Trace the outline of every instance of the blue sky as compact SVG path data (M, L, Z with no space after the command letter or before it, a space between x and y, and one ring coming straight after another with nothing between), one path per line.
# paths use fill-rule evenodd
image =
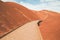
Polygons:
M40 3L40 0L14 0L19 3L20 2L29 3L35 5Z
M42 10L52 10L53 11L60 12L60 0L2 0L6 2L6 1L17 2L17 3L22 5L28 8L28 9L35 10L39 10L37 11Z

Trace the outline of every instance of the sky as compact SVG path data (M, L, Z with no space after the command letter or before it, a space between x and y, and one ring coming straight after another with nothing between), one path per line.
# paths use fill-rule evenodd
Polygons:
M15 2L24 6L29 9L34 10L38 10L36 11L43 10L49 10L53 11L60 12L60 0L2 0L2 1L6 2L10 1L8 2Z

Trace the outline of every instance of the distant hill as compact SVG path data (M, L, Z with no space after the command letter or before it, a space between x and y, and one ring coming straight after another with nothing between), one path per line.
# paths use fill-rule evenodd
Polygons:
M40 25L40 30L42 34L44 40L60 40L60 13L55 12L46 10L41 10L43 11L35 11L38 16L42 21L42 23Z

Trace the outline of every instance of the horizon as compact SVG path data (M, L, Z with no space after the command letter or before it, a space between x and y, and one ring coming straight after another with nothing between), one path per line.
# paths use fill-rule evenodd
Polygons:
M27 8L33 10L38 10L36 11L43 10L49 10L53 11L60 12L60 0L3 0L1 1L8 2L15 2L26 7Z

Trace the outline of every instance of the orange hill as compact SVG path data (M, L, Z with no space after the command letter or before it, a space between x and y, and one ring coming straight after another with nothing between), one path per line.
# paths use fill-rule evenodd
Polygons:
M14 3L8 2L4 2L0 1L0 37L2 37L2 36L7 34L7 33L12 31L13 30L14 30L20 26L21 26L26 23L31 21L36 20L39 18L37 17L36 16L33 12L26 8L21 5Z
M56 12L49 11L45 10L39 11L33 11L26 8L21 5L15 3L9 2L4 2L0 1L0 38L4 35L8 33L9 32L10 32L15 29L19 27L20 26L21 26L26 23L34 20L42 20L42 23L40 25L40 29L44 40L60 40L60 14Z
M34 11L36 12L36 16L37 14L38 16L42 21L42 23L40 25L40 29L44 40L60 40L60 13L50 11L46 10L41 10L43 11L37 11L39 12Z

